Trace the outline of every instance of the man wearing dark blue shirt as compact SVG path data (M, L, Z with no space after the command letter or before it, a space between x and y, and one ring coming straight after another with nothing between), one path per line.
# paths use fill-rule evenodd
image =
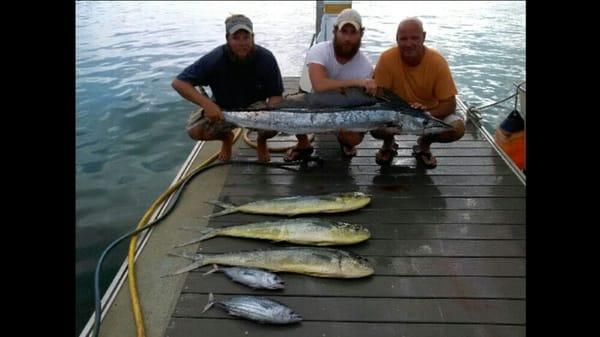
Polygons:
M232 130L237 126L223 120L221 109L234 109L245 108L251 105L255 107L271 107L276 105L282 100L283 83L277 61L269 50L254 44L253 24L245 15L233 15L226 19L226 44L219 46L183 70L172 83L173 88L185 99L200 106L199 110L193 112L187 124L187 130L190 137L196 140L221 140L222 144L219 159L225 161L231 158L233 136ZM259 131L257 139L257 158L262 161L269 161L270 157L266 143L267 139L276 135L277 131ZM212 99L197 90L196 86L209 86L213 94Z

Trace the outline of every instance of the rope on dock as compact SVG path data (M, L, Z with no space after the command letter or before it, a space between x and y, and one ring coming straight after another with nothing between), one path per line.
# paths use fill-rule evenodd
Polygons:
M522 85L526 83L526 81L524 81L519 84L518 84L514 94L511 95L499 101L486 105L485 105L478 107L470 107L467 109L467 113L472 117L479 121L479 120L483 119L482 118L481 112L484 110L489 108L500 104L514 97L515 99L515 109L516 111L517 100L518 90Z

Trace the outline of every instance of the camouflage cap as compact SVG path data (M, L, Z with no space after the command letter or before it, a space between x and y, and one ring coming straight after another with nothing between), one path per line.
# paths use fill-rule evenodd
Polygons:
M226 25L226 32L229 34L234 34L237 30L243 29L249 32L249 33L253 33L253 25L250 19L246 16L239 14L235 14L237 15L232 15L226 19L225 23Z

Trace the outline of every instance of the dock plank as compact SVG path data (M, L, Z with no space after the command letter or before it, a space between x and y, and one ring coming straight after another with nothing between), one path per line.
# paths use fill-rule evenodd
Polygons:
M272 295L268 297L291 307L307 321L397 322L461 323L496 324L525 324L525 300L468 299L388 298L351 297L276 296ZM201 314L203 305L207 302L207 295L203 294L183 293L174 314L177 317L187 317L228 318L227 314L216 308ZM215 300L228 297L215 293Z
M423 223L462 223L495 224L525 224L525 210L449 210L443 209L421 210L372 209L366 208L364 209L345 213L321 214L318 217L341 221L363 223L396 223L400 224ZM273 220L274 216L235 213L222 217L216 218L212 221L219 222L233 222L238 223L264 221Z
M361 243L349 246L339 246L334 248L351 251L364 256L374 255L383 256L468 256L491 257L495 256L508 257L524 257L525 240L493 240L435 239L427 240L423 239L389 240L370 239ZM222 253L234 250L242 251L294 246L289 243L272 243L265 240L257 240L220 237L202 242L202 253Z
M425 197L432 198L495 198L502 198L525 197L525 190L521 187L517 185L511 186L499 186L495 185L487 186L475 186L471 185L455 186L437 186L429 188L424 187L416 188L412 186L396 185L392 184L386 185L381 184L375 185L371 184L353 185L354 190L366 193L376 193L382 196L387 196L393 194L395 199L402 199L421 198ZM277 184L267 179L255 179L261 186L261 191L267 195L273 195L277 196L286 195L299 195L313 193L328 193L348 191L348 186L344 184L320 184L316 186L307 186L303 185L291 186L288 184ZM222 188L225 196L251 196L256 195L255 185L247 184L239 184L229 183Z
M467 336L478 337L525 337L525 329L524 325L462 324L412 323L331 322L305 321L297 325L285 326L277 326L261 325L243 320L207 318L200 319L194 318L177 318L173 319L165 335L169 337L196 335L201 330L204 336L259 336L270 337L274 336L299 337L303 336L342 337L427 336L463 337ZM181 331L188 334L176 334Z
M285 282L285 296L349 297L369 295L371 297L394 298L470 298L525 299L525 286L521 278L473 277L421 277L375 276L368 278L349 280L343 280L346 287L339 287L340 280L313 277L294 274L280 274ZM249 291L245 286L229 281L224 274L213 274L205 276L198 272L190 273L190 285L184 288L184 293L195 293L206 294L212 292L232 295ZM253 295L262 296L281 295L280 291L264 290L252 290Z
M457 209L468 210L466 209L515 210L526 209L522 198L447 198L449 199L437 198L434 200L431 198L421 198L417 197L409 199L403 198L390 197L384 199L378 198L372 201L365 209L385 209L387 208L409 210ZM235 205L240 205L252 202L257 200L249 196L239 195L232 194L227 197L227 201ZM270 193L264 193L261 197L266 200L273 198L279 198L287 196L285 195Z
M494 277L521 277L525 276L525 258L503 257L420 257L369 256L368 257L369 261L371 262L378 276L471 276ZM204 272L211 268L207 266L197 269L189 274Z
M500 175L487 175L481 176L464 174L466 175L388 175L384 174L376 175L363 175L351 176L341 175L337 176L331 175L323 175L320 177L301 177L296 175L281 174L272 176L258 175L237 175L233 176L226 182L226 186L237 185L251 185L255 186L274 185L293 185L294 188L300 188L306 186L322 194L327 193L330 185L343 185L347 186L345 190L350 191L354 190L353 186L371 186L376 187L380 186L391 187L397 187L399 191L403 189L410 191L435 190L432 187L436 188L446 186L467 186L471 187L486 186L517 186L522 185L516 177L509 175L504 176ZM319 192L322 188L323 192Z
M408 239L495 239L499 240L506 239L525 239L525 225L478 224L453 224L449 223L439 224L375 224L368 222L359 224L369 230L371 234L371 239L385 239L389 240ZM228 221L226 222L213 222L212 225L216 229L236 225L244 225L244 223L232 223ZM199 235L199 229L194 233L195 223L191 220L181 229L186 229L190 228L190 236Z

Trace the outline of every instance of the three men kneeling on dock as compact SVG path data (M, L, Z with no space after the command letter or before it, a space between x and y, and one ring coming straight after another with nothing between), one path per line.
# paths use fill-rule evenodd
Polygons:
M424 45L426 33L420 20L416 18L405 18L398 26L396 38L397 46L392 47L382 53L374 70L367 57L360 51L361 40L365 30L361 17L355 9L345 9L339 14L333 29L333 41L320 42L309 49L307 56L308 73L314 92L341 90L346 87L362 87L369 95L381 95L381 88L390 89L414 108L426 110L433 116L453 126L451 130L440 133L425 133L419 136L413 148L413 154L426 168L434 168L438 164L430 149L431 143L444 143L456 141L463 136L465 128L464 116L456 111L456 88L447 62L439 52ZM182 97L202 107L191 115L187 125L188 134L195 140L219 140L223 141L219 160L230 160L233 137L232 131L236 126L223 120L221 109L275 107L282 99L283 83L277 62L270 51L254 43L254 37L251 20L242 15L234 15L226 19L226 44L218 47L189 66L173 81L173 87ZM370 132L374 138L383 140L383 145L374 158L379 165L390 165L396 153L394 134L383 128ZM356 147L363 139L364 133L341 130L337 136L343 156L356 156ZM312 154L313 149L306 135L296 135L299 142L284 155L285 162L303 159ZM270 161L266 140L276 135L277 131L259 131L257 139L257 153L259 161ZM213 94L213 100L196 90L195 86L209 86Z

